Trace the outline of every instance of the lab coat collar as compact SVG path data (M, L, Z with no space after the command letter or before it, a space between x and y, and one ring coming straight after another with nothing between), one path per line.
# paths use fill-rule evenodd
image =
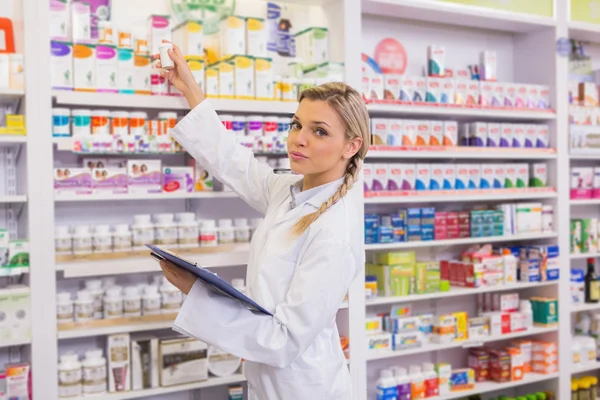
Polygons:
M304 203L306 203L318 209L326 201L337 191L344 180L344 178L340 178L340 179L327 183L305 191L302 191L302 179L290 186L291 202L292 209Z

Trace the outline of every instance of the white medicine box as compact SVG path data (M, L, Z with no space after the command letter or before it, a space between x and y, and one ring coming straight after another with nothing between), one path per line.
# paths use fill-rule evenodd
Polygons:
M176 26L172 31L172 39L179 47L184 56L204 56L203 43L203 26L201 21L186 21Z
M50 41L51 51L50 67L51 73L51 87L54 89L58 89L73 90L73 44L68 42Z
M208 379L208 348L207 344L196 339L182 338L161 340L159 346L160 385L164 387L189 383L200 381Z
M304 68L307 69L326 62L329 61L328 38L328 32L327 28L319 27L312 27L295 34L296 43L297 57L303 60Z

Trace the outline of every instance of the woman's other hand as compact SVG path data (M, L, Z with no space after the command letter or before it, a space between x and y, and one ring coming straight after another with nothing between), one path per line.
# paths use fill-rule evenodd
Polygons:
M173 61L175 66L174 68L170 69L161 70L161 75L180 91L186 98L191 109L192 109L205 99L205 96L195 79L179 47L166 40L162 40L163 43L171 43L174 47L168 50L168 54ZM152 58L160 60L160 54L155 54ZM161 69L162 66L159 60L155 67Z
M182 292L187 295L196 281L197 277L190 272L171 263L163 260L164 261L160 261L160 266L164 274L168 281L176 287Z

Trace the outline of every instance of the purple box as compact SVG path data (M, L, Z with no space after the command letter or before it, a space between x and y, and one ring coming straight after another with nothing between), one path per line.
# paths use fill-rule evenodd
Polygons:
M87 195L92 193L92 177L89 169L85 168L55 168L54 177L54 188L55 194L64 194Z
M189 193L194 191L194 168L190 167L163 167L163 191L166 193L187 192Z
M128 186L128 190L130 194L158 193L162 193L161 164L161 160L128 160L127 164Z
M95 194L105 193L118 194L123 194L128 192L128 182L127 169L123 168L96 168L92 170L92 189Z

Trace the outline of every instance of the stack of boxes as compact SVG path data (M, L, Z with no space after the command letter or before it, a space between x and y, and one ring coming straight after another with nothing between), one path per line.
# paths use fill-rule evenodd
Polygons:
M599 223L598 218L584 218L580 219L575 219L571 220L570 247L570 254L593 253L597 253L599 249L598 234Z

